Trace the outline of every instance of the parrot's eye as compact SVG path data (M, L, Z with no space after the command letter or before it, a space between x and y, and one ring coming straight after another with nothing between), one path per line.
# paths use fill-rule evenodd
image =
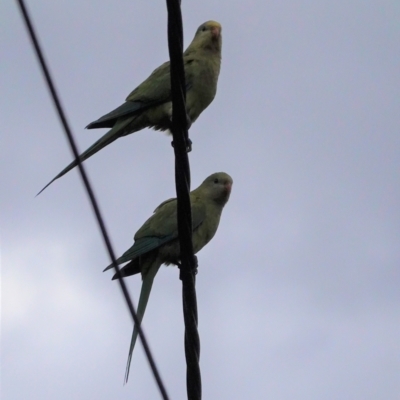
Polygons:
M218 184L219 182L218 178L215 178L214 181L215 184Z
M205 27L207 26L203 26L201 30L204 32L204 30L205 32L207 28Z

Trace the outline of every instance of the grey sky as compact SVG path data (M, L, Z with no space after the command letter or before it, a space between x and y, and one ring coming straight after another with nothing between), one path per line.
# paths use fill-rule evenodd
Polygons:
M227 171L234 179L233 191L215 238L199 255L198 293L203 399L332 399L396 400L400 391L400 242L399 128L400 124L400 4L394 1L208 1L183 3L185 46L189 44L199 24L212 18L223 25L223 62L216 99L192 127L193 151L190 155L193 188L212 172ZM141 344L135 349L128 386L122 386L131 330L131 320L116 283L110 281L112 274L101 272L109 261L76 171L55 182L36 199L35 194L72 159L14 2L1 2L1 182L2 340L2 397L7 400L88 399L159 399ZM167 15L164 1L104 1L29 2L29 7L68 116L82 152L105 131L84 131L85 125L122 103L129 92L168 57L166 30ZM85 163L101 205L117 254L131 246L133 234L161 201L174 196L173 150L166 135L146 130L113 143ZM186 397L181 290L177 268L162 268L157 276L143 325L172 400ZM140 277L126 280L134 299L138 300Z

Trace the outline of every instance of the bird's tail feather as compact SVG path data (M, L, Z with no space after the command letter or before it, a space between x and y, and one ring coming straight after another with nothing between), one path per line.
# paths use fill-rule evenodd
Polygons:
M158 262L154 262L143 279L139 301L137 311L137 315L140 326L141 324L151 291L154 278L160 267L160 265ZM124 384L126 384L128 380L129 373L132 356L135 345L138 335L138 329L135 324L133 331L129 351L126 368L124 380Z
M79 156L80 161L82 162L89 158L100 150L120 137L126 135L125 129L135 117L132 117L116 123L112 129L104 135L85 151ZM56 180L64 175L74 168L79 163L75 159L43 188L38 192L37 196L42 192L52 183Z

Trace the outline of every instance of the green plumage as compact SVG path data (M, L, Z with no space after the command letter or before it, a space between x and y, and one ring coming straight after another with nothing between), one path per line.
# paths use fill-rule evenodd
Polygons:
M162 264L177 264L180 260L180 254L177 225L177 204L176 199L170 199L160 204L152 215L135 234L133 246L129 249L117 260L118 265L128 262L121 270L121 275L125 277L141 272L143 281L137 311L139 322L143 317L155 275ZM190 193L192 216L193 242L194 253L200 251L213 237L217 230L223 208L229 199L232 183L232 179L228 174L222 172L211 175L196 189ZM135 325L132 336L125 376L125 382L128 378L130 363L138 332ZM105 270L112 268L110 264Z
M172 113L170 71L170 63L166 62L159 67L144 81L128 95L125 103L88 125L87 129L104 128L112 128L79 156L81 162L89 158L100 150L119 138L146 128L165 131L170 129ZM208 21L199 27L193 40L183 55L187 87L186 100L186 107L189 120L193 123L215 97L220 69L222 40L221 35L221 27L219 23L214 21ZM78 162L74 160L44 187L39 194L53 182L64 175L76 166Z

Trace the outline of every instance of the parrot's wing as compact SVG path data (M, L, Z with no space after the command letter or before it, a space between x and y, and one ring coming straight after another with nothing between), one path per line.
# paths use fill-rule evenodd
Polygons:
M150 76L146 79L126 97L126 102L107 114L104 115L97 120L92 122L86 127L87 129L106 128L112 128L116 122L118 118L129 117L140 113L149 108L153 107L171 100L171 79L169 69L169 61L167 61L152 72ZM191 75L186 78L186 90L190 90L192 77ZM185 69L192 63L193 58L184 59Z
M91 123L85 128L89 129L113 127L119 117L121 118L137 114L151 107L164 103L170 99L170 87L169 62L166 62L159 67L143 82L128 95L125 103Z
M170 63L166 62L159 67L144 81L128 95L125 103L91 123L85 128L89 129L104 128L109 128L113 127L117 120L120 118L133 116L142 112L149 108L162 104L171 100L170 81ZM191 86L190 82L187 82L186 88L188 91Z
M173 235L173 239L177 237L177 202L176 198L171 198L160 204L155 210L153 214L142 226L136 233L134 237L135 240L150 236L163 237ZM199 225L204 219L206 215L206 210L205 205L201 202L191 199L192 223L193 229Z
M144 224L135 235L135 243L123 255L116 260L118 264L133 260L177 238L178 238L176 204L176 199L169 199L158 206L154 213ZM203 203L197 202L192 205L192 229L194 230L199 227L204 220L206 215L205 211L205 207ZM104 271L114 267L111 263Z
M165 101L142 102L144 101L128 101L123 104L112 111L99 118L98 120L92 122L86 126L86 129L109 128L112 128L116 123L119 118L135 116L133 115L140 113L145 110L151 107L155 106L164 102Z
M168 61L163 64L152 72L150 76L146 79L127 96L126 101L134 102L138 101L146 103L157 101L157 102L168 101L170 98L171 93L170 70L170 62Z
M178 236L174 234L163 237L144 237L135 241L131 248L130 248L120 257L116 261L118 265L135 259L142 255L143 255L151 251L172 240ZM113 268L113 263L106 267L103 272L112 268Z
M171 87L170 66L170 62L168 61L153 71L151 75L129 94L126 99L127 102L141 102L145 104L154 103L163 103L171 100ZM184 67L186 71L187 66L191 64L193 60L191 57L186 60L184 58ZM191 78L186 80L186 90L189 90L192 86Z

